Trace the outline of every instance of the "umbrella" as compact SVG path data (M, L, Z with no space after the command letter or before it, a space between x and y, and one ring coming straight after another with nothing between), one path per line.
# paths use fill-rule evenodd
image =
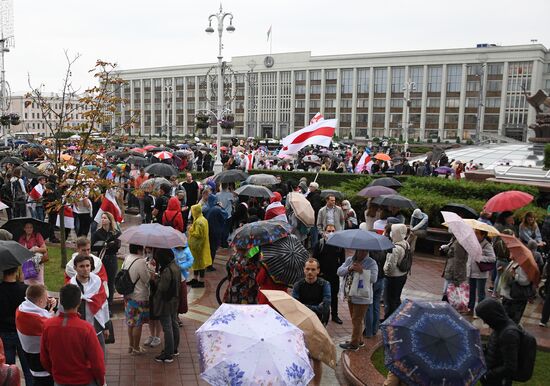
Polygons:
M351 229L334 232L328 239L326 244L349 249L361 250L382 251L392 249L394 245L387 236L380 235L374 232L366 231L359 229Z
M151 189L154 191L160 189L160 185L166 184L171 185L170 181L165 178L161 177L155 177L157 178L152 178L145 181L140 185L140 188L145 190L153 188Z
M477 219L479 216L477 211L466 205L455 203L449 203L441 208L441 212L442 211L452 212L457 214L461 217L465 219Z
M141 156L147 152L148 151L142 148L133 148L130 150L130 154L135 155Z
M151 150L156 148L156 146L152 145L146 145L148 146L144 146L143 149L147 151L151 151Z
M305 163L310 163L320 165L321 163L320 159L318 156L314 155L307 155L303 157L302 160Z
M390 161L392 159L388 154L382 153L377 153L374 157L375 159L383 161Z
M377 197L372 200L372 203L377 204L382 206L395 207L405 209L416 209L417 207L415 203L411 200L398 194L393 194L389 195L382 195Z
M214 176L213 179L216 183L220 184L225 183L233 183L239 181L244 181L248 176L249 175L240 170L234 169L232 170L222 171Z
M38 168L31 165L25 164L24 163L21 167L22 171L22 175L30 179L35 178L43 174Z
M340 201L344 199L344 197L342 193L338 191L329 189L326 189L321 191L321 195L320 195L322 199L327 199L325 198L331 195L335 196L336 199Z
M114 150L116 151L110 151L105 153L105 156L108 157L119 157L122 153L123 155L122 151Z
M473 219L464 219L463 221L470 226L475 230L479 230L487 232L488 236L490 237L494 237L500 235L500 232L494 227L493 226L483 222Z
M414 301L406 299L396 311L381 325L385 354L385 366L407 384L416 385L474 385L485 372L486 368L479 330L466 320L446 302L432 302Z
M231 237L231 244L235 246L239 249L249 249L255 246L267 245L275 242L290 235L292 231L292 226L285 221L269 220L264 220L246 224L234 231L233 235Z
M367 186L367 187L358 192L357 195L365 197L377 197L383 195L389 195L398 194L396 193L398 192L393 189L383 186Z
M9 163L16 165L20 165L23 164L24 161L18 157L8 156L6 157L5 157L0 161L0 165L3 165Z
M373 181L368 185L369 187L374 186L382 186L390 188L398 188L402 187L402 184L397 180L391 177L384 177L382 178L378 178Z
M273 196L273 193L267 188L263 186L255 185L244 185L235 190L235 194L242 195L252 197L256 197L269 198Z
M53 168L52 162L46 161L41 163L37 167L38 170L43 172L50 168Z
M304 342L304 333L268 305L244 305L222 304L196 332L200 356L201 377L210 384L215 386L238 385L307 385L314 375L309 360Z
M0 241L0 272L3 271L20 266L29 259L35 254L15 241L10 240L8 241Z
M271 244L262 246L262 254L261 263L265 266L270 277L277 283L291 286L305 276L303 271L305 263L309 256L309 253L295 235L290 235Z
M187 240L185 235L170 226L166 226L157 223L143 224L131 227L124 231L120 237L121 242L156 248L167 248L182 247L187 245Z
M278 184L279 181L277 179L274 175L266 174L257 174L249 176L246 180L247 184L267 186Z
M454 170L450 167L446 166L443 166L436 168L434 171L439 174L450 174L454 173Z
M537 285L538 285L540 278L540 272L537 264L531 252L519 239L512 235L500 234L500 236L505 243L510 253L510 258L520 265L527 275L530 281Z
M156 152L161 152L166 150L166 148L162 147L156 147L154 146L146 150L149 152L158 153ZM148 147L143 148L145 149Z
M0 210L6 209L10 207L1 201L0 202Z
M126 163L142 167L149 165L151 163L146 158L139 156L134 156L136 155L128 157L125 161Z
M334 369L336 366L336 350L333 342L327 331L315 313L306 306L283 291L273 290L260 290L274 307L289 321L303 331L306 347L311 357L321 361Z
M154 154L154 158L155 157L161 160L170 159L173 157L173 154L167 151L161 151L159 152Z
M468 254L473 257L475 261L480 261L482 254L482 250L479 242L472 228L461 218L456 214L451 212L441 211L441 213L445 221L443 225L447 226L458 242L465 250Z
M64 153L60 155L60 160L63 161L69 161L73 159L74 158L70 155L66 153Z
M145 170L146 173L155 175L156 176L161 176L166 177L173 176L178 174L178 171L171 165L170 165L163 163L155 163L146 167Z
M50 224L30 217L20 217L18 218L13 218L4 223L1 228L6 230L10 232L13 236L13 240L18 240L24 233L24 225L28 223L33 224L34 232L39 233L45 238L49 235L50 229Z
M525 206L529 204L535 198L531 195L520 191L514 190L504 192L500 193L494 196L488 200L483 209L488 212L496 212L511 211Z
M287 196L286 201L291 207L297 219L305 225L309 227L315 226L315 214L313 208L310 203L305 196L297 192L290 192Z

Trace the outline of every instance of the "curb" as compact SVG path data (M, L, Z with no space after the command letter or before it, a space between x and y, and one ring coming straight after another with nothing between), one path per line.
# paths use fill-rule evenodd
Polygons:
M359 386L370 385L368 386L382 385L385 379L372 364L371 359L372 355L378 348L382 346L382 340L380 335L376 335L375 339L369 339L365 340L365 346L354 352L352 351L344 351L341 356L341 362L344 376L349 383L355 386ZM364 375L364 376L354 373L351 362L357 363L357 362L365 364L361 367L361 371Z

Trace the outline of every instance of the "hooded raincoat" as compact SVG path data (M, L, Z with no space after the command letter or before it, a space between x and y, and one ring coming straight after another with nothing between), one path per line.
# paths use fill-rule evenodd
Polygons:
M184 231L184 225L183 218L181 212L181 204L178 198L174 196L169 199L167 208L164 213L162 219L162 225L170 226L179 231L182 232Z
M191 207L191 211L193 219L193 224L190 226L189 231L188 245L194 258L193 267L192 265L193 270L200 270L204 269L212 264L209 239L209 225L202 213L202 209L200 204L196 204Z

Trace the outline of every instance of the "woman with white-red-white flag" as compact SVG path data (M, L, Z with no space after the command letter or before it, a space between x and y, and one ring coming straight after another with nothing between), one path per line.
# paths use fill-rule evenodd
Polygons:
M288 222L288 220L286 215L286 211L285 207L281 204L282 198L280 192L274 192L272 197L270 199L270 204L267 206L264 219L267 220L276 220Z
M44 193L46 180L46 176L38 176L38 182L32 189L29 194L29 198L30 200L29 204L31 216L43 222L45 218L45 212L42 197Z

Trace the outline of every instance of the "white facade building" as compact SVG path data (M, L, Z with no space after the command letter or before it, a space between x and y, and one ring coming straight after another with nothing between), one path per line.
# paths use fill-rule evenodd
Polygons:
M497 135L520 135L526 133L528 125L535 122L535 112L526 101L521 87L532 93L541 88L550 91L550 52L542 44L514 46L484 45L474 48L319 56L311 56L311 52L301 52L233 57L225 81L227 104L235 119L235 128L223 130L223 137L282 137L305 126L318 111L326 118L338 118L337 135L342 138L406 137L413 138L427 139L439 137L443 140L467 139L475 136L478 126L481 133ZM116 92L127 102L122 104L113 119L114 126L128 119L131 111L139 113L139 119L132 129L131 135L165 135L168 126L172 135L195 135L195 116L199 111L214 109L215 99L216 85L214 63L120 71L120 76L129 82ZM214 125L201 134L214 135L217 129ZM410 82L415 83L406 90L405 84Z

